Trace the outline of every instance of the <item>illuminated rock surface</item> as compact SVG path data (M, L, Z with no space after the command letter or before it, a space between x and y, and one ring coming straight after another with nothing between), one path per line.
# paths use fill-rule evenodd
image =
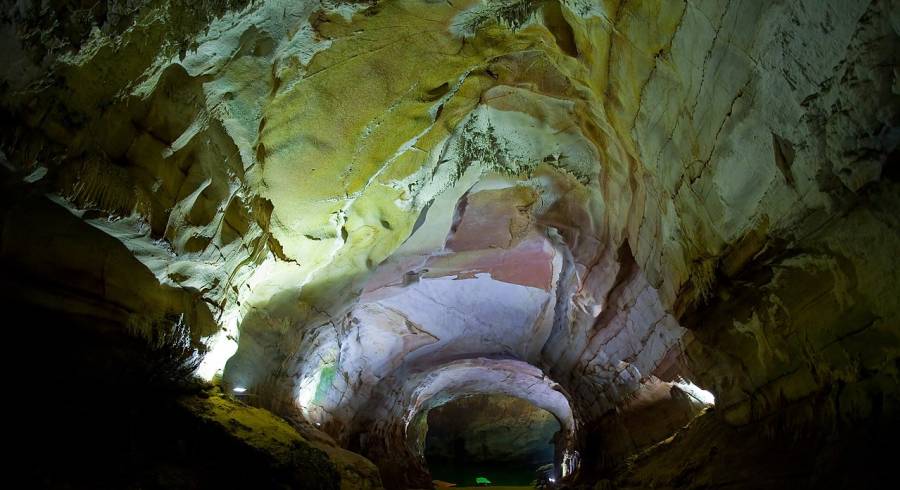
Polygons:
M799 485L888 486L876 442L892 441L898 409L897 361L900 350L900 234L897 147L900 142L900 4L895 0L841 1L392 0L353 2L310 0L139 1L98 3L21 1L5 7L2 19L2 249L4 303L32 312L34 328L16 330L30 346L52 344L37 374L50 383L92 351L101 359L130 333L147 338L183 323L205 355L195 372L246 403L281 417L328 459L324 488L424 488L432 485L423 454L429 410L469 395L504 394L522 399L554 415L562 428L554 459L558 478L584 485L790 487ZM142 357L122 355L116 362L85 362L83 378L119 376L115 363ZM109 386L140 384L144 367ZM232 430L233 439L252 453L253 438ZM77 398L82 382L68 379L62 392ZM320 456L296 456L297 468ZM737 471L727 470L739 458L748 462Z

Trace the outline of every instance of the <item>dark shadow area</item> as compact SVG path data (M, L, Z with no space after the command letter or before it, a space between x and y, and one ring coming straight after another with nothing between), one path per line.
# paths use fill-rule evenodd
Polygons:
M554 440L561 427L553 415L524 400L503 395L476 395L458 399L433 409L428 413L428 429L425 448L425 457L433 479L453 483L459 486L476 486L478 477L487 479L494 485L531 486L538 468L552 463L554 458Z
M339 477L323 454L311 449L298 448L298 458L309 463L302 473L273 461L270 455L240 442L216 424L200 419L190 408L215 395L216 388L168 376L178 373L168 352L152 349L142 340L115 332L120 327L94 318L60 314L19 303L29 314L22 346L33 346L35 356L29 366L30 374L18 394L22 397L16 424L21 439L16 445L16 468L28 488L83 489L338 488Z
M261 429L273 426L274 416L253 409L220 394L217 387L195 380L191 375L199 360L199 347L191 333L202 317L183 313L191 310L190 300L180 303L135 262L127 258L123 247L45 199L23 197L7 191L0 200L0 306L5 313L7 357L16 372L7 377L8 408L12 413L9 465L23 488L102 489L340 488L340 477L326 455L296 439L285 444L281 453L270 451Z

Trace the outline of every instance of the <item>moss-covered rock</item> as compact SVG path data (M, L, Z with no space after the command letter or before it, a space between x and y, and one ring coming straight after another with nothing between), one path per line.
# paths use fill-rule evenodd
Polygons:
M273 483L283 484L285 488L340 489L340 476L326 453L314 447L297 433L288 423L265 410L248 406L215 393L205 397L193 396L181 399L179 403L198 419L198 432L203 433L212 440L221 439L224 444L233 446L233 452L245 452L269 468L268 475Z
M377 467L361 456L326 443L321 438L310 442L286 421L263 409L252 407L223 395L215 389L200 396L191 396L180 399L179 404L197 418L202 431L212 438L221 438L241 451L249 452L271 469L272 479L288 488L330 489L337 488L344 490L361 489L380 489L381 485Z

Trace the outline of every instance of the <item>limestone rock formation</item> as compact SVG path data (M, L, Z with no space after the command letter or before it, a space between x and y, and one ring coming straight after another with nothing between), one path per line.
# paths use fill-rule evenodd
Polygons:
M706 485L785 486L830 483L846 458L875 485L889 486L872 458L850 458L870 434L893 434L897 427L900 338L900 187L897 164L900 125L900 3L896 0L642 0L146 0L93 2L22 0L5 3L0 21L0 99L2 183L0 253L4 301L33 313L35 328L15 331L26 345L55 344L43 376L55 380L60 366L85 362L84 376L120 388L128 384L78 352L111 352L186 325L200 376L249 404L287 419L304 440L318 440L344 488L378 488L379 475L345 449L372 460L387 488L431 488L424 454L430 409L473 395L500 394L520 398L552 414L561 425L554 460L556 483L685 487ZM778 454L804 462L793 472L774 468L763 455L793 438L803 442ZM725 472L731 458L713 455L712 446L756 454L745 471ZM834 448L833 459L810 463L800 455L819 447ZM104 366L132 362L124 353ZM687 461L692 471L672 469Z

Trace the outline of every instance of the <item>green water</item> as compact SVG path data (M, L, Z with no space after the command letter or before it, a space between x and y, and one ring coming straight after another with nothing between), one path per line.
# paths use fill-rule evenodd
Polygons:
M475 479L480 476L489 479L494 486L512 485L530 485L535 479L535 471L544 463L531 465L525 464L495 463L479 461L464 462L440 460L433 461L429 460L429 467L433 479L455 483L461 486L475 486Z

